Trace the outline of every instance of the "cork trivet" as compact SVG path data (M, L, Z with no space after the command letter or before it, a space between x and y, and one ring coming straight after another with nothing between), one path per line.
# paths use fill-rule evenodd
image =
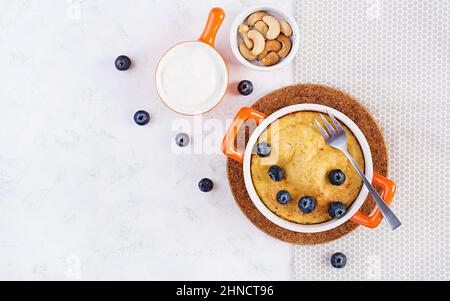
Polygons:
M374 170L383 176L387 176L388 168L388 157L387 150L381 129L373 117L359 101L341 91L329 87L313 84L300 84L279 89L263 97L254 104L252 108L267 115L287 106L304 103L312 103L325 105L337 109L346 115L356 123L364 134L372 151ZM334 229L325 232L308 234L294 232L277 226L262 215L257 209L248 195L244 181L242 164L228 158L227 165L228 180L235 200L242 211L253 224L268 235L285 242L297 244L320 244L335 240L349 233L359 226L349 221ZM365 214L369 214L375 209L375 204L369 195L361 209Z

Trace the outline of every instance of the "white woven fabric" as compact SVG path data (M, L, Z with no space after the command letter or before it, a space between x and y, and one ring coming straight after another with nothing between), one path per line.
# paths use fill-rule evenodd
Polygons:
M392 208L402 221L404 226L391 233L384 221L377 230L372 230L361 227L340 240L320 246L295 246L295 272L297 280L450 280L450 137L450 5L449 1L431 1L409 0L390 1L334 0L330 1L299 0L297 16L300 29L300 47L296 67L296 80L302 83L307 82L322 83L343 89L362 101L379 121L383 129L389 149L390 161L390 177L397 182L399 189ZM329 256L339 250L348 256L348 264L344 270L334 270L329 263Z

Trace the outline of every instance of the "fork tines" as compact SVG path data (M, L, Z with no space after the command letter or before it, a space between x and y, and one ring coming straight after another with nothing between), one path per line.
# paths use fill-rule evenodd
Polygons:
M344 132L343 128L334 116L330 111L327 111L328 115L334 126L334 127L330 124L322 114L320 115L323 123L324 124L328 131L328 132L324 129L320 123L315 119L314 120L322 135L327 141L332 137Z

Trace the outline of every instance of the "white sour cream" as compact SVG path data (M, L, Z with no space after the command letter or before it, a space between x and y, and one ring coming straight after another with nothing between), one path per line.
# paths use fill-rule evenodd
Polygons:
M221 56L210 46L201 42L188 42L179 44L168 50L159 63L156 74L156 85L159 95L166 104L175 111L184 114L192 115L206 112L213 108L222 98L226 91L228 83L228 71L225 63Z

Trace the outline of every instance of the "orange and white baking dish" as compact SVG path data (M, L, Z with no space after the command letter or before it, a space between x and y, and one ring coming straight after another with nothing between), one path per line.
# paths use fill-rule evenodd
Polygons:
M396 184L392 181L374 172L373 167L372 154L368 142L359 127L349 118L344 114L332 108L326 106L315 104L298 104L281 109L268 116L250 108L244 108L239 111L227 132L222 144L222 150L225 155L243 164L243 171L246 188L249 195L256 208L268 219L275 224L281 227L295 232L304 233L315 233L327 231L335 228L350 220L358 224L371 228L376 228L384 218L378 208L372 215L368 216L361 212L360 210L368 195L367 189L364 185L356 199L343 217L335 219L319 224L313 224L309 225L299 224L283 219L268 209L259 197L253 184L251 172L251 161L255 146L259 138L269 125L282 117L292 113L303 111L326 113L329 111L353 133L360 145L363 153L365 165L365 175L370 182L371 180L375 187L382 189L381 197L390 205L396 192ZM251 135L247 144L245 150L238 149L235 144L239 129L243 126L246 121L253 121L258 125Z
M229 76L227 65L220 53L215 48L215 39L225 17L225 13L223 9L219 8L215 8L210 11L209 17L203 32L198 40L179 43L167 50L160 60L156 70L156 89L161 99L169 108L178 113L185 115L198 115L209 111L215 107L224 97L228 86Z

